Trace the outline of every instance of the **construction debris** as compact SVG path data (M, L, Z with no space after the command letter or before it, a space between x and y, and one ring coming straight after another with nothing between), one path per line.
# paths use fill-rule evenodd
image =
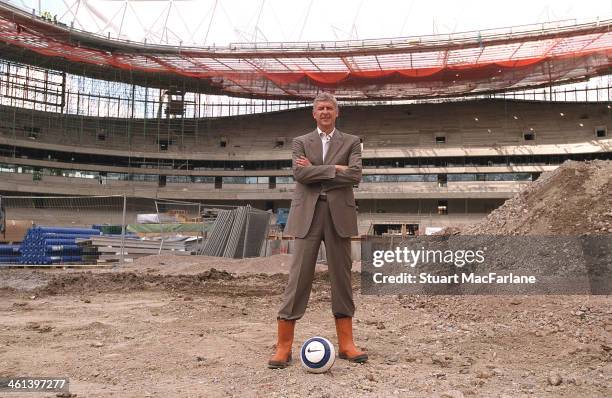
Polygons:
M257 257L262 256L265 251L265 243L269 228L271 213L252 208L250 205L229 210L219 210L216 219L213 224L205 244L198 254L203 255L221 257L234 258Z
M534 182L490 214L480 222L462 229L462 234L477 235L584 235L612 233L612 170L612 161L595 160L586 162L568 161L553 171L543 174ZM453 231L445 231L447 235Z
M199 245L200 240L196 238L176 237L172 239L146 240L133 236L127 236L123 238L120 236L101 236L84 239L78 239L77 244L81 247L88 248L89 253L96 256L97 263L110 262L115 262L123 260L130 262L137 258L145 256L157 254L192 255Z

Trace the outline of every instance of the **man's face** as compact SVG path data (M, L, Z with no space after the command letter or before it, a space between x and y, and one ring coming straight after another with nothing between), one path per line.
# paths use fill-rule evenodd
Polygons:
M314 107L313 112L313 117L317 123L317 127L323 131L329 133L333 130L335 126L335 122L338 116L338 110L335 106L333 102L329 101L318 101Z

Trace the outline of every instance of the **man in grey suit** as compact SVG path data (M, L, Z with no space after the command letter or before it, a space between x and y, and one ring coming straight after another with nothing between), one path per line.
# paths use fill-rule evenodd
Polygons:
M314 99L313 116L317 124L317 130L294 139L292 148L293 170L296 186L285 231L296 238L288 282L278 314L278 337L275 354L268 362L269 368L286 368L290 363L295 324L305 313L311 289L316 261L321 241L325 242L331 286L332 311L335 318L340 358L359 363L367 361L368 355L357 350L353 341L352 328L352 319L355 310L351 284L351 236L358 235L355 200L352 187L361 181L362 167L360 138L335 130L335 122L339 112L335 96L323 92Z

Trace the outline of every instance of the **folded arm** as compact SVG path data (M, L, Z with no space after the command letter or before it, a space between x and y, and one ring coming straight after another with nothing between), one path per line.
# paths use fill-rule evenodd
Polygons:
M335 176L331 179L321 182L322 187L322 191L326 192L334 189L353 186L360 183L362 175L362 169L361 146L359 140L355 140L351 148L351 152L349 156L348 165L344 166L336 165L336 171Z
M336 176L336 170L334 165L311 165L309 161L307 166L304 166L301 159L306 159L303 142L300 140L295 139L293 142L292 151L292 155L293 173L295 180L303 184L321 183L322 181L331 180Z

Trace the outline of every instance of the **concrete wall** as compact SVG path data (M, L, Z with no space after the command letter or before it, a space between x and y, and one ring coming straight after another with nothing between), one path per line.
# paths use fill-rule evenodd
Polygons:
M272 113L213 119L155 120L97 118L55 114L16 108L0 107L0 137L28 142L32 145L52 144L56 147L73 147L76 152L86 152L94 148L116 155L192 159L203 153L207 159L289 159L291 139L315 129L309 108ZM563 145L596 141L595 128L609 126L611 115L606 103L559 103L492 100L482 100L450 103L349 107L341 109L338 127L342 130L359 136L363 139L365 153L370 157L379 157L381 150L396 149L426 149L445 150L455 148L471 148L505 146L524 146L535 148L541 145ZM40 131L34 143L28 137L28 127L37 127ZM169 140L173 142L166 151L160 150L158 140ZM535 141L525 141L523 137L524 132L535 132ZM438 135L446 135L446 144L435 144ZM100 133L105 134L105 141L97 140ZM276 145L278 140L286 142L281 148ZM221 139L227 143L225 147L220 146Z

